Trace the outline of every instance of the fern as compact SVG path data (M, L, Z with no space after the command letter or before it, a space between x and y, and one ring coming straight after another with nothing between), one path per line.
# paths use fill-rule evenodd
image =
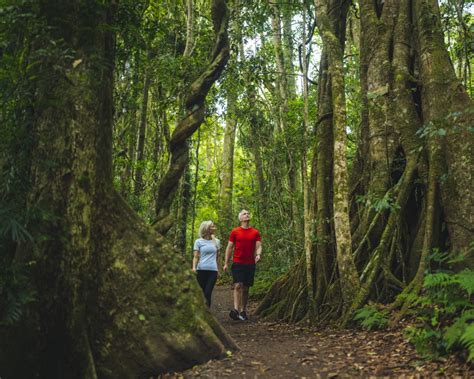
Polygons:
M473 294L474 292L474 271L467 269L465 269L456 275L456 281L462 289L463 289L467 292L469 296Z
M432 358L442 354L463 350L467 351L468 360L474 360L474 305L472 301L472 295L474 291L474 271L467 269L457 273L454 272L452 265L461 261L460 254L447 253L435 250L430 257L439 267L436 271L425 275L421 295L406 294L400 295L409 300L410 305L417 315L418 325L406 329L407 335L420 354Z
M467 348L469 354L467 360L469 361L474 360L474 324L469 324L471 325L467 326L464 332L460 338L460 342Z
M17 209L13 205L0 201L0 237L10 235L10 238L14 241L22 241L20 242L29 241L33 242L33 238L23 225L23 222Z
M21 317L26 305L34 301L36 296L34 291L30 288L27 273L25 269L14 265L4 267L0 267L0 308L2 312L0 314L0 326L15 324Z
M423 287L428 289L440 287L446 287L451 284L455 282L455 280L452 275L449 274L445 272L440 272L431 274L425 276L424 280Z
M365 329L369 330L376 329L382 329L386 327L388 320L388 315L387 311L379 311L376 307L372 305L368 305L356 311L353 319L360 322L361 326Z
M470 326L470 322L474 321L474 309L470 309L470 310L463 312L459 318L450 326L445 330L443 337L447 344L448 350L454 347L461 342L461 336L463 336L466 329Z

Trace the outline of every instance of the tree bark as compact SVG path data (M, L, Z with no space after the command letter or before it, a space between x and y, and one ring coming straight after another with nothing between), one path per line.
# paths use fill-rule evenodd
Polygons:
M303 13L303 24L301 40L301 45L303 84L304 115L303 119L304 125L304 137L305 145L303 149L302 164L303 195L304 207L304 245L306 269L306 274L308 305L308 318L311 324L315 319L316 314L315 291L315 284L313 272L314 267L313 250L313 232L314 234L313 221L314 216L313 212L314 208L311 200L313 195L311 189L311 177L308 172L308 157L309 147L306 142L309 131L309 94L308 71L308 63L306 47L307 34L306 27L306 11L304 8Z
M473 104L464 87L456 76L444 43L437 0L422 0L414 3L417 32L420 45L420 55L421 79L424 85L422 94L424 123L431 127L431 142L434 149L439 149L439 162L432 162L436 164L446 163L442 167L445 180L437 178L441 191L441 196L452 250L464 253L467 257L467 263L470 268L474 267L474 251L468 247L472 242L474 231L474 193L472 189L474 170L474 140L472 131L468 128L474 124Z
M212 60L200 77L193 82L185 102L186 115L178 124L172 135L170 143L171 160L169 169L163 178L159 188L156 203L156 209L157 219L154 226L158 232L165 233L169 230L173 222L170 210L180 179L189 160L188 153L187 139L196 131L204 120L205 112L205 99L211 87L223 71L229 57L229 43L227 34L228 12L225 0L212 0L212 17L216 39L212 55Z
M112 155L113 29L114 1L92 5L76 1L63 2L41 1L37 18L45 22L45 28L60 49L67 49L69 54L60 59L46 60L41 63L41 80L35 99L37 119L32 131L35 144L32 150L31 177L32 188L28 197L28 208L40 215L33 223L35 246L25 246L15 259L30 262L33 274L31 280L38 297L26 312L28 316L17 325L1 332L1 339L10 343L0 345L0 364L2 376L21 377L75 378L116 377L130 378L156 376L161 372L182 369L214 357L223 356L227 348L235 346L208 311L202 295L191 274L183 269L184 262L163 239L140 219L112 187Z
M295 238L300 240L304 232L297 200L299 196L299 186L297 186L298 168L296 162L294 150L290 143L289 135L291 126L288 119L289 113L289 100L296 95L289 90L295 88L294 79L290 80L286 76L292 77L293 71L293 63L287 60L292 59L291 44L288 38L283 45L284 38L282 34L280 10L280 5L272 0L268 0L272 10L271 20L273 36L273 43L275 58L277 66L276 95L278 106L278 123L280 127L280 132L283 136L284 146L286 150L286 159L289 193L291 193L290 204L291 202L291 218L290 220ZM287 12L285 18L284 26L286 26L287 33L291 33L291 15Z
M137 167L135 175L135 180L134 195L138 198L141 194L143 190L143 178L145 151L145 141L147 126L147 119L149 90L151 83L150 69L146 68L145 70L143 87L142 104L139 130L137 148L136 152L137 156L136 161L138 166ZM148 53L148 58L146 64L149 65L152 55Z
M219 218L222 232L227 234L235 223L233 222L232 201L233 183L234 151L236 131L237 127L236 102L237 102L236 95L233 91L233 89L228 89L227 103L226 126L224 133L224 142L222 160L222 176L219 196L220 206Z
M336 246L338 269L341 280L341 286L345 307L349 305L360 287L360 283L352 254L351 232L349 218L349 207L348 203L349 195L346 152L347 154L346 133L346 114L343 57L344 49L328 16L328 2L323 0L315 0L318 25L322 39L327 49L331 78L332 105L334 136L334 156L333 173L334 177L333 186L334 200L333 204L334 210L334 223L336 238ZM343 1L336 5L342 8Z

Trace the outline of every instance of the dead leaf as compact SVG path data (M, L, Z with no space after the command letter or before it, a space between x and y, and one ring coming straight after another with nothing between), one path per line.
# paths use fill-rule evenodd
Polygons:
M82 62L82 59L78 59L74 61L72 65L74 69L75 68Z

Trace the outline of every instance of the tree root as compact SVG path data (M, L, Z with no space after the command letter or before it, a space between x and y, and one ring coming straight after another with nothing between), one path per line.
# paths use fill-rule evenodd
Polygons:
M341 320L342 327L346 327L353 314L364 303L369 295L369 292L377 277L382 265L383 258L387 256L386 252L391 244L397 227L401 212L407 201L412 187L414 175L416 171L417 165L415 159L409 159L403 175L394 191L398 191L397 199L395 209L391 212L379 243L361 275L361 281L362 285L359 292L350 306L345 312Z

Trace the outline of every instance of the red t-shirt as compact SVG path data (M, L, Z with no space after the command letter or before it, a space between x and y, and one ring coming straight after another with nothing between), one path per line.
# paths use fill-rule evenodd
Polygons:
M255 259L254 254L257 241L261 241L261 237L259 232L257 229L250 227L246 229L241 227L237 227L232 230L229 237L229 241L234 243L234 247L233 262L243 264L255 264Z

